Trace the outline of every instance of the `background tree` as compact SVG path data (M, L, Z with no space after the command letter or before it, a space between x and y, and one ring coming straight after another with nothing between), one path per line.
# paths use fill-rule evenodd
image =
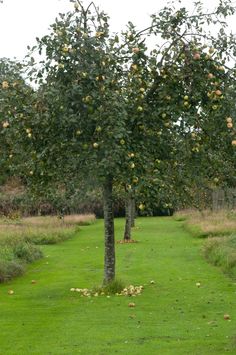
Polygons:
M232 112L232 100L226 92L235 80L234 70L226 67L229 57L235 52L235 41L233 36L226 33L224 17L235 12L229 2L220 4L216 10L209 14L202 11L201 3L196 3L195 14L189 15L186 9L175 10L170 7L166 7L157 15L152 16L153 22L150 28L150 35L154 34L158 40L156 48L147 56L145 42L142 31L138 34L131 23L126 34L126 45L121 49L127 48L126 55L133 51L133 56L128 63L124 86L127 97L127 112L130 112L129 128L132 132L132 154L136 161L142 158L137 166L142 167L147 173L135 174L143 177L141 184L142 195L144 199L146 189L147 201L155 198L160 201L161 192L173 187L177 191L177 187L173 179L179 177L176 181L181 182L183 191L182 195L186 195L188 184L195 184L204 183L211 170L216 179L217 171L223 171L221 162L222 156L219 147L223 145L226 150L231 148L231 140L229 134L229 125L226 121ZM204 23L209 25L219 23L220 27L218 35L214 36L204 31ZM135 185L131 179L128 183L129 191L134 191ZM125 229L125 239L130 238L130 230ZM145 147L140 146L145 142ZM201 173L201 178L196 172ZM141 203L141 209L145 204ZM141 113L135 115L137 111ZM176 196L175 192L172 197Z
M25 160L29 159L27 152L21 146L22 139L21 133L20 136L18 127L23 127L24 131L24 138L26 137L30 138L31 134L30 129L24 127L27 127L27 122L32 114L35 97L34 91L25 81L23 77L23 68L22 64L16 61L12 61L6 58L2 58L0 61L0 111L0 142L1 148L0 152L1 170L1 178L12 176L16 173L19 175L25 176L24 171L20 173L20 167ZM31 148L27 150L31 152ZM18 129L15 129L15 124Z

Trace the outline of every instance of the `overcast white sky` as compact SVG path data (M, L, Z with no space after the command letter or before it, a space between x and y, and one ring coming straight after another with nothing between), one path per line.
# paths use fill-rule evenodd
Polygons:
M27 52L27 45L34 45L36 36L41 37L47 33L49 25L53 23L55 18L59 12L65 12L74 6L67 0L4 0L3 4L0 4L0 57L4 57L22 59ZM166 0L147 0L143 1L133 0L94 0L95 3L110 16L111 20L110 22L112 30L118 32L125 27L125 24L130 20L136 24L138 28L143 29L149 22L149 15L159 10L166 4ZM204 0L208 9L213 9L219 1L214 0ZM230 26L235 34L236 32L236 16L230 22ZM191 6L195 1L182 0L183 5ZM90 0L84 0L85 5L90 3Z

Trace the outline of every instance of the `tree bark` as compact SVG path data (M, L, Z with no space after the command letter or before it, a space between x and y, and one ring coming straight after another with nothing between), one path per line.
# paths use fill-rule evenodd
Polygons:
M124 238L125 241L131 240L131 230L132 224L133 206L132 195L133 194L129 193L128 194L126 201L125 211L126 219L125 225Z
M131 227L135 227L136 210L135 199L135 198L136 197L132 196L132 212L131 223Z
M105 240L105 246L104 269L104 284L108 284L110 282L115 279L115 249L114 226L113 202L112 190L113 186L113 180L111 176L107 177L103 187L104 209L104 218Z

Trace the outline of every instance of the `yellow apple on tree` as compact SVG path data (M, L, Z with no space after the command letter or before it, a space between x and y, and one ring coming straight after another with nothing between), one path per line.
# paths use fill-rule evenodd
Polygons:
M200 57L200 53L196 52L193 57L194 60L200 60L201 56Z
M96 128L96 132L101 132L102 128L99 126L97 127Z
M3 81L2 84L2 88L5 89L9 88L9 83L7 81Z
M132 47L132 52L136 54L139 53L140 49L138 47L134 47L133 49Z
M131 68L136 71L138 68L139 67L135 64L133 64L132 63Z
M142 202L139 206L139 208L141 211L145 209L145 206Z
M64 45L62 49L63 52L66 53L70 50L69 49L67 45Z
M215 76L211 73L209 73L207 77L209 78L207 79L213 79L214 77Z
M221 71L225 71L225 70L224 66L220 66L217 68Z
M215 93L217 96L221 96L222 94L221 90L216 90Z
M8 121L6 121L2 123L3 128L6 128L10 126L8 125L10 125Z
M128 153L128 157L133 158L135 156L134 153Z

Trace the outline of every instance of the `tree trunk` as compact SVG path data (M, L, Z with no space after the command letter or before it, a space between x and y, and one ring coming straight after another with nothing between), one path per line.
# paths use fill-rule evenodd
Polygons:
M124 240L126 241L131 239L131 227L132 227L133 203L132 195L133 194L129 193L128 194L126 202L125 210L126 218L125 227L124 236Z
M131 223L131 227L135 227L136 210L135 199L135 198L136 197L132 196L132 210Z
M113 181L112 177L107 177L103 187L104 207L104 218L105 240L105 246L104 269L104 284L108 284L110 282L115 279L115 250L114 227L113 203L112 189L113 185Z

